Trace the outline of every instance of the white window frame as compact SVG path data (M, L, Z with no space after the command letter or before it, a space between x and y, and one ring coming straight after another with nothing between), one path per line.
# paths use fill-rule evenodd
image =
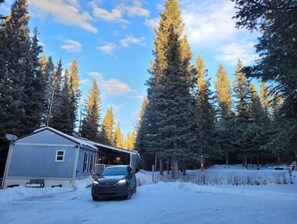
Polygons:
M56 150L55 162L64 162L65 156L65 150ZM62 160L58 159L58 157L62 157ZM62 154L64 155L59 155L60 152L64 153Z
M83 169L83 173L84 173L88 172L89 166L89 153L85 152L84 153Z
M89 166L89 172L92 172L94 169L94 154L90 153Z

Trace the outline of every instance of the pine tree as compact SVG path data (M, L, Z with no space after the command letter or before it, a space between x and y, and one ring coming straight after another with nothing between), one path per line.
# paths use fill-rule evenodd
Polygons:
M233 90L235 94L237 100L236 105L236 121L235 119L236 127L236 145L238 149L238 154L243 161L243 165L247 168L247 160L249 156L249 152L252 150L252 146L250 137L251 133L250 124L252 120L251 116L250 105L251 101L250 86L249 82L246 77L242 70L243 66L242 62L238 59L237 67L235 73L235 78Z
M88 98L86 104L86 116L83 120L81 130L80 132L82 137L98 142L100 139L100 130L99 130L101 126L101 100L100 91L96 81L94 81L92 86L89 92Z
M30 53L31 42L29 34L30 32L28 25L29 20L28 13L28 5L26 0L16 0L11 7L11 12L4 21L4 27L1 31L2 35L1 40L3 44L1 51L4 56L5 64L5 71L2 81L5 80L3 85L7 89L2 93L3 105L7 105L2 110L2 115L5 114L1 119L3 119L4 132L9 132L18 135L23 135L28 133L27 128L23 123L23 119L25 115L25 101L26 96L24 95L26 80L28 75L28 82L32 82L32 66L28 66L28 64L31 59L31 51Z
M27 60L27 64L26 81L24 85L24 112L22 120L23 120L22 124L26 127L26 132L31 133L36 129L40 127L42 118L46 112L46 108L44 103L45 101L45 96L46 92L44 86L46 86L46 80L41 71L40 64L39 65L40 56L39 56L42 51L42 48L39 43L38 36L38 32L36 27L33 32L34 36L31 40L30 52L30 56Z
M235 18L237 19L237 26L247 28L250 30L261 30L261 36L258 38L259 42L256 46L257 51L261 56L256 65L245 68L246 73L250 77L255 77L260 78L264 81L271 80L277 85L275 88L282 96L284 100L281 110L279 112L282 117L280 124L285 132L281 132L278 143L279 146L286 148L286 152L292 155L293 158L297 159L297 151L295 146L297 137L296 128L297 130L297 80L296 76L297 68L296 60L297 60L296 36L297 14L297 1L277 1L279 0L264 1L256 0L252 2L247 0L241 1L235 0L237 10ZM277 159L280 161L280 157Z
M109 107L104 118L103 117L102 133L103 141L105 144L114 145L114 140L113 142L114 137L114 133L115 123L114 118L113 111L112 107Z
M63 67L61 57L58 62L56 67L55 67L53 76L50 77L51 93L50 103L49 112L49 118L48 123L47 125L59 130L65 130L64 121L65 117L63 117L63 114L65 110L65 102L63 102L63 98L62 87L63 89L62 77Z
M208 157L208 162L212 163L220 157L221 152L216 149L218 149L217 144L216 136L217 136L215 125L216 121L216 112L213 106L213 101L214 99L212 91L210 89L210 83L207 77L207 72L202 58L199 54L196 62L197 80L198 91L197 98L197 105L199 129L198 135L199 137L199 154L206 158Z
M271 108L271 100L269 96L269 91L267 87L265 82L262 82L261 85L260 92L260 96L262 107L263 108L265 113L266 113L267 118L268 118L270 113L269 112Z
M119 148L123 148L124 144L123 143L123 136L121 130L120 125L118 122L115 129L114 144L114 146Z
M277 92L273 94L272 105L271 104L273 117L274 120L278 118L279 117L279 113L283 103L283 100L281 96L278 92Z
M142 102L141 108L138 115L137 130L136 140L135 143L135 150L139 152L141 155L141 165L146 169L150 169L150 165L152 164L152 160L153 158L149 148L149 143L145 142L148 138L148 134L151 133L150 125L148 117L148 101L145 97Z
M46 90L46 102L47 111L45 115L45 125L48 126L49 126L51 116L52 108L52 104L54 96L56 86L54 85L53 84L53 80L55 69L54 63L53 62L52 57L48 57L45 67L45 69L44 74L47 80L47 84L45 88Z
M133 130L130 137L131 137L131 144L129 148L131 150L135 150L136 136L136 132L133 128Z
M68 90L69 100L69 119L70 117L69 123L70 121L69 126L70 124L69 130L74 130L76 126L77 116L78 112L79 102L81 96L81 92L79 88L79 80L78 69L78 65L75 59L74 59L71 64L70 69L68 80L69 80L69 86Z
M161 19L156 30L155 49L154 55L155 59L150 70L151 76L148 82L148 98L149 102L147 116L150 133L145 134L147 138L145 141L149 143L149 147L151 155L157 153L160 159L172 159L172 176L177 178L178 172L178 161L185 161L192 156L191 148L193 148L196 137L194 133L196 122L194 118L195 113L194 104L194 96L190 92L195 86L193 75L189 70L190 64L190 58L186 56L182 36L183 26L179 4L177 0L167 0L165 3L165 11L161 15Z
M217 124L218 138L218 142L220 150L225 153L225 163L229 166L230 155L234 152L234 148L232 144L233 140L233 135L234 121L234 117L231 110L232 106L231 91L231 85L227 73L222 65L220 65L218 71L216 75L217 79L215 82L215 87L218 105L219 105L220 117Z
M224 68L223 65L220 65L218 71L216 75L217 79L216 83L215 81L215 86L217 98L220 108L222 118L226 118L231 111L232 104L231 93L231 85L227 75L227 73Z

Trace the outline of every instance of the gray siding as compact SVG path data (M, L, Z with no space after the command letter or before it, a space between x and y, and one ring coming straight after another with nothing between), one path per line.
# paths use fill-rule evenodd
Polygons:
M55 146L51 146L17 145L13 145L12 158L8 172L8 176L27 177L48 177L67 178L71 178L74 165L75 153L75 147ZM64 162L56 162L56 150L65 150Z
M67 145L69 144L74 145L76 144L72 141L64 137L52 132L48 130L43 130L43 131L35 133L34 134L27 137L22 138L18 140L17 139L17 143L28 144L52 144L59 145L63 144Z

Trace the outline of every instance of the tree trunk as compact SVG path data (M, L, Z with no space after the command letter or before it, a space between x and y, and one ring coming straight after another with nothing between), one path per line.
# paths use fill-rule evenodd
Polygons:
M185 162L182 166L183 177L184 176L186 175L186 165Z
M172 161L172 178L176 179L177 177L178 179L178 161L177 160L173 158Z
M157 171L158 170L157 165L158 165L158 161L157 154L155 154L155 159L154 163L155 171Z
M171 173L170 172L170 159L167 159L167 174Z
M227 151L225 154L225 156L226 164L229 169L229 156Z
M243 165L246 169L247 167L247 155L248 154L244 153L243 158Z
M160 168L160 175L164 175L163 172L163 160L161 159L159 160Z

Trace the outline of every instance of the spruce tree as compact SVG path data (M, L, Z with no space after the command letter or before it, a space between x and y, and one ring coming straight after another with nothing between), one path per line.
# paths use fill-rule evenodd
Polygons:
M231 86L227 73L224 68L223 65L220 65L218 71L216 75L217 79L217 80L215 83L216 94L218 103L220 108L221 116L222 118L226 118L231 111L232 104L231 93Z
M114 145L114 140L113 142L114 137L114 133L115 123L114 118L113 111L112 107L109 107L107 110L105 117L103 118L102 131L102 135L103 141L105 144Z
M51 115L52 110L52 106L55 90L56 86L54 85L53 84L53 80L55 69L54 63L53 62L52 57L48 57L45 67L45 71L43 71L44 74L47 80L47 84L45 88L46 90L46 103L47 111L45 115L45 125L48 126L49 126Z
M246 77L245 73L242 71L243 67L242 61L238 60L237 67L235 73L235 77L233 89L236 99L236 118L235 122L236 124L236 138L235 145L238 150L237 155L242 159L244 167L247 167L247 161L249 156L252 149L252 146L250 137L251 133L250 124L252 120L250 108L251 100L250 84Z
M120 126L120 125L118 122L115 129L114 142L114 146L119 148L123 148L124 146L124 142L122 141L124 141Z
M69 126L70 124L69 130L73 130L71 131L73 132L76 126L76 125L79 103L81 95L81 92L79 88L79 82L78 65L76 60L74 59L71 64L70 67L68 75L69 86L68 90L69 104Z
M100 139L101 115L101 100L100 91L96 81L94 81L92 86L89 91L88 97L86 103L86 115L84 119L83 118L82 126L80 132L81 136L91 140L96 141L98 142Z
M267 87L265 82L261 82L260 95L260 96L262 107L263 108L265 113L266 113L267 119L270 115L271 105L271 100L269 96L269 91Z
M154 53L155 59L150 70L151 76L148 82L148 98L149 102L147 115L150 132L146 135L151 154L157 153L161 160L167 159L172 159L172 176L177 178L178 172L178 161L182 162L194 157L192 150L196 139L195 130L196 121L194 118L195 113L194 104L194 97L191 91L195 85L192 72L189 72L190 62L190 58L185 56L183 48L182 39L183 24L179 4L177 0L167 0L165 3L165 10L161 15L161 19L156 30L155 49Z
M38 32L36 27L33 32L34 35L31 40L30 52L30 56L27 60L27 64L26 81L24 85L24 105L23 124L26 128L26 132L31 133L36 129L40 127L43 115L46 113L46 108L44 103L45 101L45 96L46 92L44 87L46 86L46 80L41 71L40 62L39 64L40 56L39 56L42 51L42 48L39 43L38 36Z
M224 152L226 165L229 165L230 157L233 152L234 154L234 148L232 144L233 140L234 117L231 108L232 108L231 87L230 81L229 81L227 73L222 65L220 65L216 75L217 79L215 82L215 87L217 100L219 107L220 116L217 124L218 138L218 142L220 150Z
M152 122L147 118L149 118L148 113L148 101L145 97L142 102L141 108L138 117L137 128L137 132L135 144L135 150L139 152L141 155L141 165L146 169L150 169L153 162L153 156L151 152L149 147L150 143L145 141L149 139L147 134L152 133L150 128L151 126L149 122Z
M210 83L208 78L207 80L207 72L202 58L199 54L196 62L197 80L198 91L197 98L197 105L199 129L198 133L199 139L199 154L205 158L208 158L208 162L212 163L219 158L221 153L218 149L217 144L217 135L215 126L216 120L216 113L215 109L213 105L214 98L213 93L210 89Z
M63 67L61 57L58 62L56 67L55 67L53 76L50 77L51 93L50 103L49 110L49 117L47 125L62 131L63 129L64 131L64 119L63 115L65 107L65 103L63 102L63 98L62 87L63 89L62 77Z
M28 25L29 20L28 13L28 5L26 0L17 0L12 4L10 13L4 21L4 28L1 28L2 35L1 39L3 47L1 50L5 61L5 71L2 81L5 80L3 84L6 89L3 93L2 99L6 102L2 105L5 105L2 112L5 116L0 118L3 119L4 132L9 132L20 136L29 133L29 132L23 122L24 117L26 112L25 107L26 96L24 94L24 90L28 93L25 87L26 81L31 82L32 78L31 73L33 73L32 66L28 66L29 60L31 60L31 51L30 53L31 42L29 34L30 32Z

